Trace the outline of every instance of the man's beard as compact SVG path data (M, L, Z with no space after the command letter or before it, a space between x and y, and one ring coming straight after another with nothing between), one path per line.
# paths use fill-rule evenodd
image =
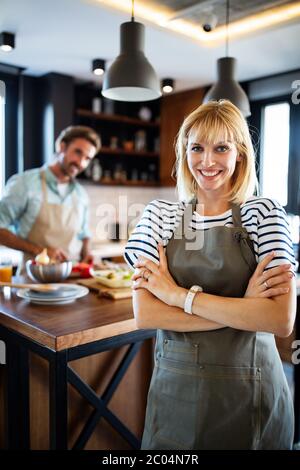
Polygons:
M77 166L73 164L68 164L66 167L63 161L59 161L61 170L65 176L68 176L72 181L75 180L76 176L80 173L80 171ZM73 175L68 172L68 168L72 168L70 167L74 167L78 170L76 174L74 175Z

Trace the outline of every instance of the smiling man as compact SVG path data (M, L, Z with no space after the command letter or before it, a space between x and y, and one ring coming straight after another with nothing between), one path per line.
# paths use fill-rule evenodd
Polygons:
M24 260L35 257L43 248L47 248L50 258L61 261L68 259L88 262L92 259L89 249L89 243L90 235L88 227L88 198L84 189L75 179L78 174L85 170L101 147L100 137L92 128L81 126L70 126L62 131L55 143L55 158L54 162L41 168L32 169L13 176L7 183L4 196L0 203L0 244L24 252Z

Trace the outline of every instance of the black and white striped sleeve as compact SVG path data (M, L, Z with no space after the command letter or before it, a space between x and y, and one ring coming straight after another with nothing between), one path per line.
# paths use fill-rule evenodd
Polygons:
M124 258L131 268L133 268L133 266L139 256L144 256L159 265L158 243L162 243L163 237L163 218L161 212L160 206L157 200L154 200L147 205L139 222L136 226L129 239L125 248Z
M275 256L272 261L268 266L268 269L286 263L291 263L293 269L295 272L296 265L291 237L290 229L286 213L283 207L275 201L267 200L272 203L272 206L267 213L259 220L258 227L258 263L268 254L273 251L275 252Z

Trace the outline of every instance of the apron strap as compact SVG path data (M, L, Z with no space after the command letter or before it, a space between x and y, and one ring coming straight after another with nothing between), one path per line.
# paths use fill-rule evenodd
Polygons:
M238 204L232 203L231 202L232 215L233 223L234 227L241 227L242 225L240 207Z
M47 203L47 187L45 171L43 170L41 170L40 175L41 179L41 183L43 198L43 202L46 203Z
M192 200L188 202L187 207L185 208L181 218L180 219L179 224L176 229L174 233L174 237L176 238L177 236L180 240L180 238L185 235L185 227L188 227L191 219L196 208L197 199L193 198ZM189 220L185 222L186 217L185 217L188 210L191 210L192 205L192 209L191 213L190 218Z

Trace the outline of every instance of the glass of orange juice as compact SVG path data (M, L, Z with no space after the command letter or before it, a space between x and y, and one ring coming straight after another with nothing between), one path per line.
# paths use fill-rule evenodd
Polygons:
M11 282L12 280L13 268L12 264L12 260L8 257L0 257L0 281L3 282Z

